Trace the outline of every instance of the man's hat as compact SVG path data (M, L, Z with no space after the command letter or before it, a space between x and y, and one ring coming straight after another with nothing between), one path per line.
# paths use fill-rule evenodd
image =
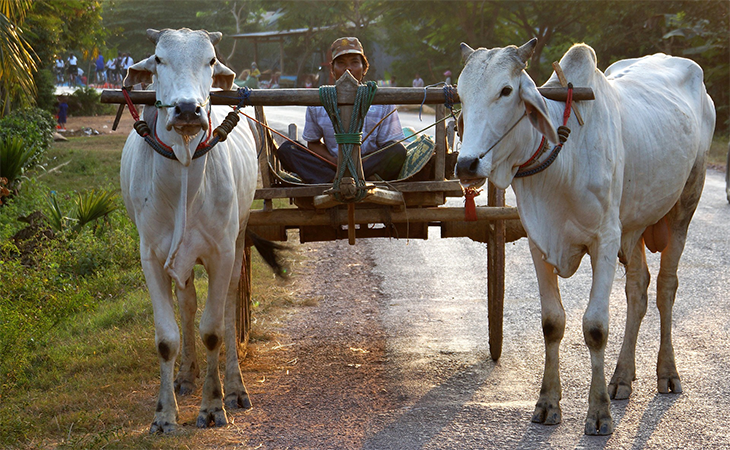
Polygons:
M333 61L338 57L344 54L359 54L365 57L364 51L362 45L359 40L355 37L344 37L336 39L331 45L332 61Z
M369 63L364 53L363 47L359 40L355 37L342 37L335 40L332 44L330 50L332 55L331 59L332 63L338 57L347 54L358 54L362 56L364 69L363 74L367 73L369 67Z

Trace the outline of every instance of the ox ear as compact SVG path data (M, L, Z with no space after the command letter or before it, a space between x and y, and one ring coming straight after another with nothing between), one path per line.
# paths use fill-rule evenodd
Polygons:
M217 45L221 40L223 35L221 32L209 32L208 34L211 42L213 46Z
M213 81L212 88L220 88L226 90L230 90L233 86L235 77L235 73L230 69L221 63L217 61L214 66Z
M466 62L469 57L475 50L472 48L467 44L463 42L460 45L461 52L462 58L462 62Z
M556 144L559 142L556 131L551 122L549 117L545 100L539 92L533 80L523 71L520 80L520 97L524 102L528 117L532 125L546 137L551 142Z
M155 72L156 68L156 63L153 55L134 64L128 68L128 70L123 82L123 87L130 87L140 83L151 84L152 82L152 76Z

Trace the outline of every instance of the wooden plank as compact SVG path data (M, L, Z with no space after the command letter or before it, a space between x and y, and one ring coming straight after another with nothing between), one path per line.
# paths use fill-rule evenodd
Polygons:
M503 336L503 315L505 272L505 221L500 220L489 223L487 240L488 292L488 313L489 343L491 358L496 362L501 355ZM490 181L488 189L488 207L493 208L505 207L505 194L504 190L496 188Z
M393 182L388 184L376 182L372 184L385 189L391 186L397 191L405 193L416 192L445 192L448 196L459 197L463 195L461 186L458 180L447 180L443 181ZM331 188L331 184L314 184L310 185L284 187L262 188L257 189L254 199L294 198L303 197L311 197L322 195L324 191Z
M356 208L354 220L356 224L381 223L390 223L464 221L464 207L445 207L413 208L401 211L385 207L368 209ZM272 211L252 210L250 214L249 225L254 226L276 225L292 227L303 226L330 225L343 225L348 223L347 210L341 208L331 209L324 212L290 208L292 209L277 209ZM476 207L477 220L500 220L518 219L519 215L516 207Z
M445 123L441 120L448 112L443 104L440 104L435 106L435 120L437 124L435 128L435 142L436 150L434 158L435 168L435 173L434 180L442 180L446 179L445 172L445 164L447 144Z
M318 89L294 88L296 89L261 89L251 90L246 105L277 106L297 105L306 106L321 106ZM413 104L445 104L445 97L442 88L381 87L377 91L374 98L373 104L392 104L396 105ZM211 104L218 105L237 105L240 99L236 90L211 92ZM141 90L128 92L134 104L153 105L156 100L156 91ZM565 101L567 97L567 89L560 87L538 87L538 91L546 98L558 101ZM111 103L118 104L126 102L121 90L103 90L101 94L101 103ZM573 96L574 101L594 100L595 96L591 88L581 87L574 87ZM338 97L338 104L354 104L354 95ZM454 103L460 101L456 93Z

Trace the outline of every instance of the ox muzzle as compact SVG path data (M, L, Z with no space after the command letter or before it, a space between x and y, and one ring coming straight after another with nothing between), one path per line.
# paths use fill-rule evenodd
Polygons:
M209 125L207 115L204 109L199 103L191 101L182 101L176 103L172 109L167 125L168 132L174 128L177 133L184 136L193 136L197 134L202 130L207 130Z
M472 187L477 188L482 186L487 178L479 173L481 158L477 157L464 157L460 156L457 161L455 170L455 174L459 179L462 185L466 187Z

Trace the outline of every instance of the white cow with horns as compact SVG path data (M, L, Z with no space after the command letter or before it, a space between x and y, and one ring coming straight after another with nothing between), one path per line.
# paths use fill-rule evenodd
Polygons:
M195 352L194 322L197 306L193 269L196 264L202 264L208 273L209 284L207 300L198 329L207 351L207 366L197 427L220 426L228 423L225 408L251 407L239 367L235 326L235 303L243 259L246 226L256 187L257 171L255 141L249 125L235 126L227 137L202 156L193 158L199 142L210 136L210 129L223 121L227 107L210 107L210 88L231 89L235 74L217 60L214 45L221 40L221 34L186 29L157 31L149 29L146 36L156 45L154 54L129 68L124 85L153 82L159 107L145 110L156 146L169 150L168 158L159 154L136 133L131 132L123 150L121 164L121 184L124 203L139 232L141 261L154 311L155 342L161 367L161 386L151 433L174 431L178 413L175 391L182 395L192 393L199 370ZM176 323L171 285L174 281L182 325L182 354L177 378L173 381L175 361L181 349L180 331ZM218 366L220 349L225 335L226 342L225 387L221 386ZM261 241L254 239L259 252Z
M672 309L677 288L677 267L685 243L687 230L703 189L706 153L710 147L715 121L714 105L704 86L702 69L691 60L659 54L616 62L603 73L597 69L595 51L585 44L574 45L559 62L569 82L594 89L595 101L580 102L579 111L586 123L581 127L572 114L567 125L572 131L553 164L533 176L515 177L521 165L529 161L545 136L550 143L557 143L555 126L563 124L564 103L544 99L524 69L533 52L536 39L521 46L475 50L464 44L460 45L465 64L457 85L463 108L463 141L455 172L465 186L479 186L488 178L499 188L514 188L521 220L528 236L539 285L546 355L542 386L532 421L551 425L561 422L560 396L559 349L566 321L556 277L571 277L586 253L590 255L593 275L589 301L583 317L583 334L590 352L592 371L585 434L612 434L614 426L610 412L610 398L625 399L630 395L635 374L635 352L639 327L647 308L647 290L650 280L643 245L661 253L661 265L657 280L657 304L661 319L661 339L657 367L659 393L682 392L671 337ZM604 354L609 328L609 298L618 258L626 267L627 320L624 340L614 375L607 387L604 372ZM547 151L528 166L539 166L551 152ZM545 86L561 86L554 73Z

